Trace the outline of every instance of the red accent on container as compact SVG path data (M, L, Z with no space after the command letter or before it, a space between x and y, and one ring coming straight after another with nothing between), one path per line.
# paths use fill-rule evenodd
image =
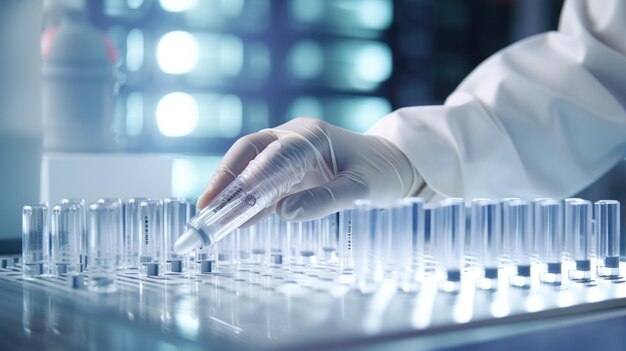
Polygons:
M113 43L108 37L109 36L103 35L103 41L105 45L107 51L107 55L109 60L112 64L116 62L118 58L118 54L114 44Z
M58 27L49 27L41 34L40 50L42 57L44 60L48 58L50 54L52 47L54 41L59 29Z

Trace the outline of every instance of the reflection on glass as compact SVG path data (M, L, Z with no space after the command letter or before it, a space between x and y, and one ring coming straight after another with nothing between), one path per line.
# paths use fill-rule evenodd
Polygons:
M157 46L157 61L162 71L169 74L184 74L189 72L195 68L198 62L199 56L199 43L193 35L184 31L173 31L164 35L160 40Z

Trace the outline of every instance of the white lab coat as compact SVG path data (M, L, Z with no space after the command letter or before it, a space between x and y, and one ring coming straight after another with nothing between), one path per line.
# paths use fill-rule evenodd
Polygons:
M594 181L626 156L626 1L569 0L564 5L558 31L545 33L528 38L499 51L476 68L447 99L444 105L402 108L388 115L367 133L385 137L397 145L407 156L432 189L444 196L472 198L481 197L519 197L526 198L571 196Z

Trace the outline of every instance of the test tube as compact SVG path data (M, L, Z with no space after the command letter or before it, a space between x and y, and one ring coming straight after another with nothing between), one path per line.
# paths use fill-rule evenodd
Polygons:
M42 276L47 268L48 252L47 248L49 247L48 238L48 206L39 204L37 205L28 205L23 207L22 216L22 267L23 277L28 278Z
M80 227L81 227L79 247L80 256L80 260L81 266L79 267L81 272L82 271L87 268L87 253L88 249L87 236L87 215L86 217L87 210L85 200L82 198L65 198L60 201L60 204L73 204L80 207L81 217L81 222Z
M446 278L446 282L441 286L445 290L455 290L459 288L459 284L461 280L461 272L463 267L465 246L464 247L465 233L465 207L464 200L459 198L451 198L442 201L439 207L435 208L431 216L431 224L434 237L433 242L437 258L441 269L445 272Z
M374 229L371 233L372 237L371 241L372 245L372 250L371 250L373 269L374 279L378 281L385 277L390 277L394 269L394 254L392 245L391 212L391 208L378 208L375 212L373 219L373 225Z
M476 248L475 254L484 274L485 280L497 279L500 260L500 256L502 249L502 236L501 205L499 202L488 199L473 199L471 205L471 233L472 241ZM480 287L490 289L496 287L497 285L483 281Z
M367 200L357 200L354 202L352 247L353 249L354 274L356 286L363 292L367 292L372 287L370 254L371 246L372 216L375 210L372 206L371 202Z
M127 200L124 210L125 215L124 226L124 260L125 258L124 268L139 268L140 264L139 251L139 245L141 241L142 223L139 206L142 201L150 200L147 198L132 198Z
M249 234L251 246L252 260L255 263L265 265L269 264L270 260L270 246L269 223L269 218L266 216L249 229Z
M335 262L337 258L337 248L338 244L337 239L337 212L327 216L320 219L320 244L321 248L320 255L320 260L328 262Z
M287 234L289 238L289 258L290 262L297 263L299 262L300 235L302 228L302 222L287 222L286 225Z
M179 234L183 232L186 224L189 218L189 204L185 199L177 198L167 198L163 200L163 238L164 248L163 248L165 263L165 270L174 273L182 273L185 255L174 252L174 244Z
M556 200L545 200L539 203L538 215L535 219L536 225L538 221L539 234L538 237L543 244L540 253L540 258L547 266L547 272L543 275L542 280L547 283L560 284L562 276L562 255L563 245L562 241L563 235L563 206L561 202Z
M424 202L422 198L415 197L406 198L410 207L411 226L412 244L412 257L411 268L416 279L421 280L423 279L425 263L424 257L430 248L426 249L426 238L425 233L426 221L424 205Z
M141 240L139 246L140 265L140 270L143 275L152 276L158 275L163 265L163 246L163 203L159 200L145 200L140 202L140 218L142 222L141 233Z
M609 278L618 278L620 274L619 268L620 262L620 202L613 200L603 200L595 202L595 219L598 253L599 275Z
M575 240L577 240L573 234L574 228L571 227L576 224L568 219L572 217L571 210L572 212L572 205L579 202L585 200L578 198L567 198L563 200L564 210L564 225L562 242L563 244L562 256L564 261L568 261L571 260L574 253Z
M123 269L125 264L124 236L124 226L123 222L124 210L122 201L118 198L104 198L98 200L98 203L103 203L112 205L114 209L116 226L111 230L111 235L117 235L117 244L118 246L116 255L117 267L119 269Z
M80 272L80 246L82 234L82 214L80 204L66 203L53 207L51 217L51 266L53 274L58 276L74 274Z
M286 261L289 244L287 240L285 222L280 219L276 214L272 214L267 220L267 225L266 223L270 244L270 265L281 265Z
M543 238L541 235L542 232L540 216L540 210L541 204L545 201L551 201L554 199L546 198L536 198L532 201L533 209L533 220L534 218L533 227L533 261L537 263L541 262L540 256L543 246Z
M413 239L413 225L414 219L412 214L414 201L411 199L401 199L394 204L391 211L391 229L392 265L392 272L394 272L396 280L400 289L406 291L410 290L412 281Z
M298 248L299 254L299 262L305 264L313 263L317 262L317 254L319 243L319 234L315 231L318 229L318 225L316 224L316 220L312 220L308 221L302 222L298 240L299 242Z
M115 204L99 202L89 206L88 215L88 242L89 246L88 255L89 259L88 282L89 289L98 292L111 292L116 290L115 274L117 263L118 242L119 236L115 235L118 228L118 209Z
M352 247L353 219L353 209L347 209L339 212L338 235L338 255L340 268L343 272L347 272L351 270L353 266Z
M529 287L531 282L531 266L533 259L533 242L532 211L531 204L527 201L519 199L510 199L503 202L503 228L504 236L510 238L510 251L511 257L516 266L516 276L512 279L511 284L515 286L524 287Z
M239 264L244 263L249 263L251 259L251 247L250 242L249 227L244 228L238 228L235 232L236 244L235 242L236 249L238 252L238 258L237 260Z
M428 275L436 272L436 265L433 241L434 236L433 231L434 208L430 208L424 207L423 224L423 232L417 234L417 241L414 249L416 258L415 263L419 280L423 279Z
M235 233L231 233L223 238L220 242L216 243L217 252L218 254L217 261L219 261L219 264L235 264L235 249L236 237Z
M572 272L572 278L584 282L588 281L592 278L591 273L591 260L593 255L592 224L592 206L591 202L580 199L572 200L565 203L566 212L565 221L565 227L567 231L564 238L568 238L569 250L571 256L575 261L575 268Z

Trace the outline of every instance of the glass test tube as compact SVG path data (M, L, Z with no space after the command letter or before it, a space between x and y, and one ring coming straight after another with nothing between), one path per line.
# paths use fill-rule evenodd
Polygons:
M142 201L150 200L147 198L132 198L127 201L124 210L125 214L124 227L124 239L123 243L124 249L124 268L139 268L140 264L139 251L139 246L141 242L142 223L139 206Z
M391 208L379 208L374 212L373 223L373 228L371 241L372 245L371 256L373 267L374 280L378 281L384 277L390 277L392 274L394 266L394 254L392 244L391 217Z
M88 249L87 236L87 210L85 200L82 198L65 198L60 201L60 204L73 204L80 207L81 217L81 227L79 248L80 254L80 260L81 266L79 267L81 272L82 271L87 268L87 253Z
M413 207L414 201L411 199L401 199L394 204L391 211L391 218L392 260L392 270L399 285L402 290L408 290L412 281L413 241Z
M80 247L82 236L82 213L80 204L66 203L53 207L51 217L51 263L52 273L55 275L75 274L80 272Z
M348 209L339 213L338 234L338 254L340 269L343 271L351 270L353 266L352 247L353 219L353 209Z
M563 246L562 254L564 262L571 260L574 253L575 238L573 234L573 230L572 226L574 223L567 219L572 217L571 211L572 209L572 205L579 202L585 200L578 198L567 198L563 200L564 210L564 221L563 236L562 240Z
M298 252L299 256L298 262L306 264L317 262L317 256L316 256L319 244L319 236L316 231L320 226L316 224L316 220L302 222L298 240L299 244Z
M417 234L417 241L415 247L416 262L418 279L422 279L427 275L436 272L436 264L433 240L434 236L433 231L434 208L428 208L424 207L423 226L422 235Z
M251 248L252 260L254 263L266 265L270 263L270 246L269 223L269 218L266 217L262 219L249 229L249 233Z
M425 229L426 224L425 215L424 203L423 198L411 197L406 200L410 209L411 226L412 244L412 252L411 269L414 274L414 277L420 280L423 278L424 273L425 261L424 257L427 251L425 246L426 242Z
M237 260L239 264L244 263L249 263L251 258L251 249L249 233L249 227L244 228L238 228L235 232L236 244L235 242L236 250L238 253L238 258Z
M287 234L287 224L280 217L273 213L268 220L268 227L270 239L270 244L271 264L276 265L280 265L288 262L289 258L290 238Z
M516 278L512 279L512 284L517 286L526 287L530 285L531 270L531 266L533 259L533 234L532 209L531 204L527 201L516 199L510 199L503 202L503 229L504 237L510 238L510 245L509 250L511 257L517 268Z
M475 246L477 262L480 264L486 279L498 279L498 270L500 262L500 256L502 249L502 234L501 211L501 203L488 199L473 199L471 206L471 233L472 241Z
M223 238L220 242L216 243L216 246L218 255L217 259L220 264L235 264L235 251L236 237L235 233L231 233Z
M88 251L89 263L88 285L91 290L98 292L110 292L116 289L115 275L117 264L118 241L119 236L115 235L118 228L118 209L114 203L99 203L89 205L88 216L88 239L89 249Z
M541 203L545 201L551 201L554 199L546 198L537 198L532 201L533 211L533 220L534 218L533 227L533 258L534 262L541 263L540 255L543 247L543 237L541 236L542 228L541 229L540 211Z
M561 202L556 200L544 200L539 204L538 215L535 219L536 224L538 223L539 232L537 236L543 244L540 253L540 258L547 266L547 274L544 274L543 281L549 283L560 283L562 270L562 253L563 245L562 241L563 235L563 206Z
M185 199L179 198L167 198L163 200L163 242L164 246L163 251L165 262L165 270L169 272L178 273L183 273L183 263L185 260L185 255L179 254L174 251L174 244L180 233L184 231L186 223L189 219L189 204Z
M592 224L592 206L591 202L585 200L577 199L565 203L566 214L565 219L565 227L567 231L564 238L569 238L566 246L569 246L569 257L573 258L575 262L575 270L572 271L572 278L587 281L592 278L591 271L591 260L593 255Z
M23 207L22 216L22 271L25 278L42 276L47 268L48 252L47 248L49 247L48 238L48 206L40 204L38 205L28 205Z
M352 251L354 267L354 277L358 288L364 291L368 290L372 282L371 273L370 253L371 247L372 215L375 210L372 206L371 202L367 200L358 200L354 202L353 220Z
M125 264L124 235L124 224L123 226L124 218L124 207L121 199L117 198L104 198L98 200L98 204L99 203L111 204L113 206L116 218L115 220L117 224L112 230L111 234L117 236L117 244L118 246L116 255L117 267L119 269L123 269Z
M464 247L465 233L465 207L464 200L459 198L451 198L442 201L439 207L433 210L431 221L431 227L436 255L440 267L446 274L446 280L453 283L460 282L461 278L461 272L463 267L465 246Z
M337 260L337 248L338 244L337 239L337 213L334 213L320 219L321 228L320 233L320 244L321 248L320 253L320 260L331 262Z
M141 240L139 245L140 269L140 274L151 276L158 275L162 267L163 253L163 206L161 200L145 200L140 202L140 219L142 224L141 231Z
M603 200L595 202L595 220L597 240L599 272L600 276L612 278L619 277L620 245L620 202L613 200Z

